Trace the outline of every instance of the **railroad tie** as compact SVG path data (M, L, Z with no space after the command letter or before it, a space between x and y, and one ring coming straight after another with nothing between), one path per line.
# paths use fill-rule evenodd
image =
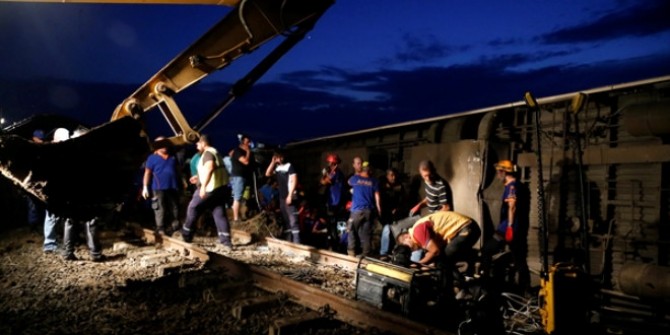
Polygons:
M300 333L312 328L316 325L320 325L331 320L323 317L320 313L314 311L310 311L299 316L289 317L275 320L271 326L270 326L268 334L273 335L283 335Z

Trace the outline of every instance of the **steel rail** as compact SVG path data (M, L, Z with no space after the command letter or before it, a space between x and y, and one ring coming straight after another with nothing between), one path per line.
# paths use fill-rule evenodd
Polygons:
M400 315L384 311L366 303L347 299L286 277L266 269L239 261L204 249L171 237L158 235L152 230L136 227L134 232L145 239L149 243L162 243L164 249L178 250L193 258L198 258L210 267L224 269L229 276L240 279L253 281L256 286L266 291L287 293L294 302L319 312L329 315L336 319L351 325L368 330L377 329L383 332L398 334L415 334L454 335L451 333L407 319ZM281 249L288 253L295 253L308 255L319 264L338 265L347 268L355 267L357 262L356 258L351 257L275 239L267 238L268 244L273 248Z
M282 292L287 294L293 301L308 308L330 314L336 319L351 325L369 330L375 329L394 334L440 334L451 335L451 333L406 319L400 315L380 310L373 306L366 303L347 299L299 282L265 269L238 261L219 254L210 253L209 266L226 269L228 275L235 277L249 279L253 281L257 287L272 292Z
M150 244L161 243L165 249L173 250L177 250L184 253L187 257L200 260L201 262L206 263L210 258L210 253L205 249L177 239L157 234L152 230L136 226L138 227L133 227L134 233L145 240Z
M287 253L302 256L319 265L337 266L352 271L356 271L359 259L358 258L331 251L319 249L306 245L296 244L286 241L274 238L266 237L265 240L270 249L277 249Z

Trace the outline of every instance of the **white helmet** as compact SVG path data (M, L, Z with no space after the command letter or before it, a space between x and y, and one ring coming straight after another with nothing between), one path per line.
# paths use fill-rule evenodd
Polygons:
M70 138L69 131L68 129L64 128L59 128L55 130L53 137L53 142L58 142L67 140Z

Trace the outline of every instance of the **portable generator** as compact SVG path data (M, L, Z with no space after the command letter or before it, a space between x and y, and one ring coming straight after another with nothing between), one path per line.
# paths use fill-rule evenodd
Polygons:
M366 302L383 310L402 314L408 317L415 318L426 315L428 311L434 311L439 305L443 290L443 275L442 270L435 268L409 268L396 265L369 257L364 257L359 261L356 276L356 299Z

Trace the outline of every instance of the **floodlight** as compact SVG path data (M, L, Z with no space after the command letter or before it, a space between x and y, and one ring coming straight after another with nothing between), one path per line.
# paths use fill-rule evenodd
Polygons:
M527 91L524 95L524 99L527 105L532 108L538 108L539 105L534 97L531 92Z
M577 113L582 109L587 96L586 94L580 92L575 95L572 100L571 107L570 109L572 113Z

